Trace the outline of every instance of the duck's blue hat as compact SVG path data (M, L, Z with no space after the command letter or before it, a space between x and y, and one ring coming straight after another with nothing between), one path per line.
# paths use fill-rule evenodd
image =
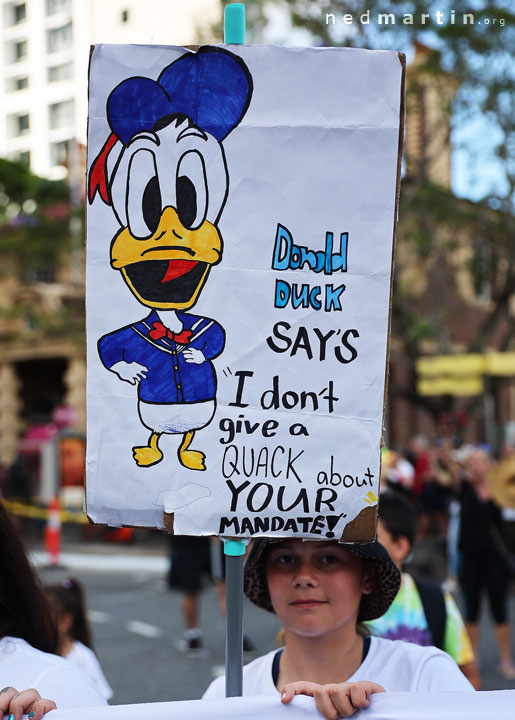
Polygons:
M198 127L214 136L218 141L222 141L241 120L249 105L253 86L249 70L241 58L223 48L204 46L196 52L186 53L163 70L157 81L143 77L132 77L119 84L111 93L107 102L107 116L110 127L119 140L125 144L138 132L152 129L158 120L168 115L182 114L188 116Z
M97 190L105 204L112 204L107 174L107 157L118 140L126 145L136 133L146 130L151 131L159 120L169 115L186 115L201 129L212 135L221 142L242 119L250 103L253 87L251 75L244 61L238 56L222 48L203 46L196 53L188 52L163 69L157 81L143 77L132 77L120 83L111 93L107 102L107 119L112 132L90 167L88 190L89 203L93 203Z

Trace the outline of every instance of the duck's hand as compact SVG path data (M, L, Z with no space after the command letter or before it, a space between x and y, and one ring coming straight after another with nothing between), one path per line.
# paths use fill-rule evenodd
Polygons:
M183 351L184 358L187 363L202 364L206 359L204 355L200 350L193 348L188 348Z
M133 385L139 383L142 379L146 378L146 373L148 372L148 368L136 362L128 363L124 361L120 361L111 366L110 370L116 374L122 380L128 382Z
M51 700L43 699L35 689L30 689L20 692L12 687L5 687L0 692L0 718L5 715L14 716L15 720L21 720L22 714L26 714L30 713L31 720L39 720L43 714L51 710L56 709L56 704Z
M386 691L380 684L366 681L334 683L322 685L310 682L299 681L285 685L281 695L281 702L286 704L290 702L296 694L301 694L313 697L320 713L328 720L334 720L340 717L347 717L351 715L359 708L366 708L370 705L369 695Z

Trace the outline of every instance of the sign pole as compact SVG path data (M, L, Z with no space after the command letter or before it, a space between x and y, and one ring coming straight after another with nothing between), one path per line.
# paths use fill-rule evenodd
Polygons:
M226 677L226 697L242 696L243 646L243 570L246 542L242 540L224 540L224 551L226 562L226 640L225 655ZM232 3L226 6L224 16L224 44L245 44L245 5L241 3Z
M245 5L242 3L232 3L226 6L224 14L224 44L245 44L245 32L246 28L245 17Z
M241 540L224 540L224 551L226 562L226 636L225 655L226 677L226 697L235 697L242 696L243 644L243 570L246 542Z

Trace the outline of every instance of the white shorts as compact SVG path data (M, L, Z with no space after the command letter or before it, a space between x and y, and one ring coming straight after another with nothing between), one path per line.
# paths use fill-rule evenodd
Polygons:
M199 429L207 425L212 419L216 408L214 400L194 403L170 404L160 404L146 403L140 399L139 404L140 418L144 426L155 432L173 434L185 433L192 430Z

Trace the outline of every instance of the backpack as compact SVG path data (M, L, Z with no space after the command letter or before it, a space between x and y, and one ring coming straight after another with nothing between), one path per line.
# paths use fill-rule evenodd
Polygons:
M413 578L421 600L427 623L432 636L434 646L443 650L445 629L447 614L444 595L440 586L436 581L418 578Z

